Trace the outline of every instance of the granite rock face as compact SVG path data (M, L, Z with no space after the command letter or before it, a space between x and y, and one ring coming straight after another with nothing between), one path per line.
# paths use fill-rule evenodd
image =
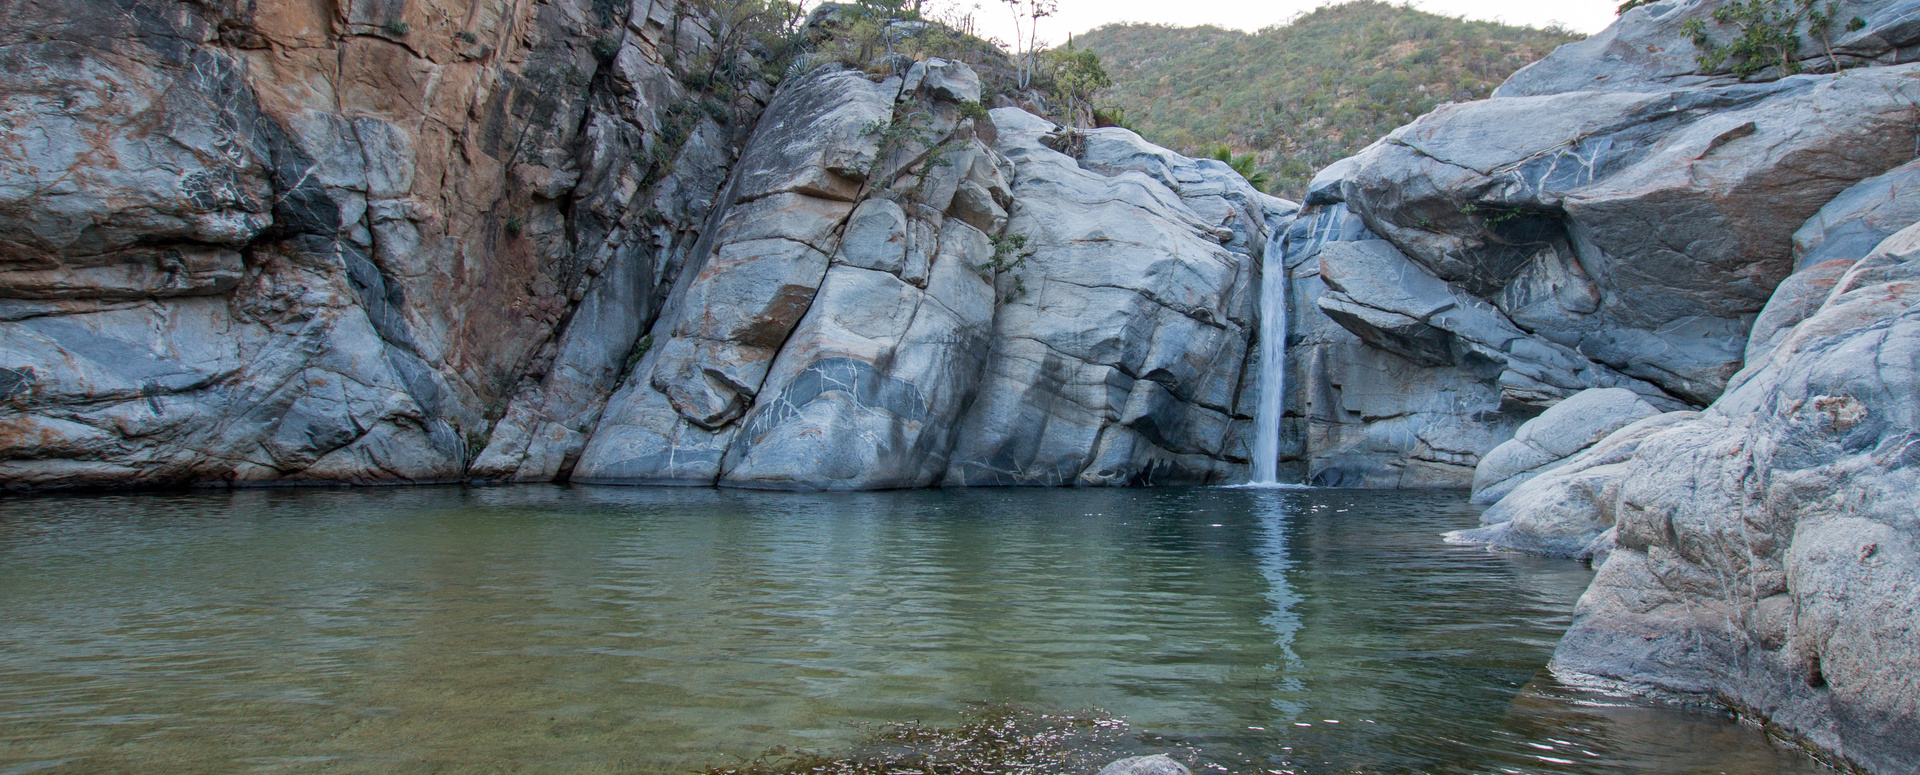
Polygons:
M1798 324L1749 377L1701 416L1649 434L1622 465L1615 489L1594 501L1613 518L1616 547L1577 610L1574 626L1556 654L1557 668L1660 689L1711 695L1767 719L1870 772L1903 772L1920 758L1920 707L1910 682L1920 669L1920 637L1913 625L1920 615L1920 527L1911 452L1920 374L1919 256L1908 246L1886 246L1851 267L1817 311Z
M1713 40L1723 43L1738 33L1734 26L1714 20L1713 11L1726 3L1715 0L1660 0L1626 11L1614 25L1590 38L1561 47L1555 54L1516 73L1494 93L1496 97L1535 96L1576 92L1655 92L1688 86L1738 83L1723 64L1719 71L1702 72L1691 36L1681 28L1690 20L1699 20ZM1852 68L1900 64L1920 59L1920 3L1911 0L1842 0L1820 7L1835 19L1825 31L1813 30L1807 20L1801 20L1793 30L1799 45L1789 56L1799 68L1815 72L1832 72L1835 67ZM1781 69L1774 65L1760 75L1778 77Z
M727 207L699 248L706 262L672 297L631 377L612 398L575 471L574 481L783 489L869 489L959 485L1095 485L1216 482L1244 477L1248 415L1240 398L1249 381L1253 278L1272 231L1269 214L1290 214L1295 206L1257 193L1226 166L1184 159L1122 130L1071 131L1013 108L969 117L979 80L958 63L931 60L889 79L828 66L787 84L770 105L730 184Z
M1598 443L1622 428L1661 412L1635 394L1623 388L1586 390L1567 399L1519 428L1514 438L1488 453L1476 469L1472 500L1477 505L1492 505L1529 480L1561 466L1570 458Z
M0 0L0 110L10 119L0 131L0 485L14 488L323 482L568 481L853 490L959 484L1107 484L1222 481L1244 475L1254 278L1270 237L1296 207L1259 194L1223 165L1184 159L1121 131L1072 132L1015 111L984 115L981 77L961 62L888 60L885 77L804 57L780 87L751 74L725 91L689 92L696 63L737 57L745 74L761 72L750 47L721 48L698 7L671 2L348 2L309 7L167 0Z
M1625 389L1659 411L1698 410L1717 400L1747 361L1756 324L1778 335L1783 321L1808 310L1783 306L1765 319L1761 314L1796 267L1860 252L1907 223L1920 66L1911 64L1900 2L1846 3L1870 23L1850 33L1839 61L1857 69L1750 80L1690 73L1697 49L1678 27L1719 4L1671 0L1631 10L1609 32L1564 48L1516 76L1490 100L1444 106L1321 173L1285 242L1293 331L1283 463L1315 484L1373 486L1468 486L1483 458L1534 416L1593 387Z
M1739 709L1865 772L1907 773L1920 758L1920 701L1911 684L1920 671L1920 550L1912 450L1920 383L1920 205L1916 201L1913 132L1881 123L1914 104L1910 92L1914 5L1903 2L1848 2L1872 34L1836 40L1837 61L1860 69L1742 83L1659 64L1661 40L1685 42L1676 25L1712 11L1713 3L1663 2L1629 12L1612 33L1566 49L1517 77L1494 100L1584 122L1570 100L1625 107L1606 131L1639 137L1640 158L1616 162L1601 152L1564 188L1519 164L1450 172L1429 161L1351 163L1349 176L1326 186L1346 207L1387 209L1366 223L1437 275L1475 266L1488 249L1454 228L1430 236L1407 231L1409 207L1437 196L1420 188L1451 174L1486 202L1518 203L1520 220L1546 210L1559 222L1606 298L1589 319L1599 334L1562 324L1527 328L1559 338L1579 333L1578 349L1699 408L1641 418L1506 492L1483 516L1488 526L1451 535L1452 540L1591 560L1600 570L1555 658L1555 669L1648 690L1705 696ZM1690 299L1692 315L1742 323L1739 346L1698 346L1677 354L1650 348L1630 362L1616 363L1605 345L1683 308ZM1481 461L1482 500L1501 495L1492 483L1537 458L1510 442ZM1391 160L1395 143L1413 143L1439 160L1468 158L1415 125L1369 152ZM1364 167L1424 169L1417 177L1382 176L1410 187L1403 195L1367 194ZM1715 156L1755 138L1769 146L1722 162ZM1624 40L1647 51L1647 57L1602 55ZM1645 122L1647 99L1683 111ZM1598 134L1551 134L1579 151ZM1636 220L1654 241L1629 235L1614 219ZM1891 101L1850 90L1893 88Z
M992 111L1000 130L999 149L1012 163L1014 200L1008 229L1012 264L998 276L998 310L980 395L966 415L946 481L958 485L1106 485L1220 482L1244 477L1254 384L1248 361L1253 342L1258 265L1275 233L1272 223L1286 219L1297 206L1259 193L1222 163L1183 158L1121 129L1063 130L1015 108Z
M460 480L513 394L545 395L514 421L542 439L576 429L629 351L688 224L698 224L731 162L732 130L708 120L694 129L686 164L651 175L644 162L672 108L686 96L669 62L689 61L712 45L700 19L666 2L641 6L562 0L537 3L356 0L323 4L76 0L5 0L0 41L0 253L0 484L12 487L290 482L408 482ZM491 468L532 478L562 468L566 445L526 442ZM750 121L759 106L751 100L720 110Z

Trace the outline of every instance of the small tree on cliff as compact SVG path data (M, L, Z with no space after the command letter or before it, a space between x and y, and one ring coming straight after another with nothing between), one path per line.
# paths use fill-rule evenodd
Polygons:
M1057 10L1057 0L1003 0L1010 8L1014 15L1016 36L1013 45L1017 70L1017 84L1020 89L1029 88L1039 65L1039 45L1038 28L1040 19L1052 16Z
M1092 50L1076 49L1070 41L1065 48L1047 51L1044 58L1059 93L1069 99L1089 103L1098 92L1112 86L1111 78L1103 66L1101 58Z

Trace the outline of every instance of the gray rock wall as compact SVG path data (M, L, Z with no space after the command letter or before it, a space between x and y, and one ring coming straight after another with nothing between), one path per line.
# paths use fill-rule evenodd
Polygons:
M354 1L322 4L77 0L0 2L0 108L8 119L0 133L0 369L9 384L0 411L0 486L18 487L293 482L412 482L461 480L503 413L511 440L490 451L488 476L553 477L627 355L726 174L736 131L760 109L753 97L715 107L670 154L663 129L689 97L675 73L710 46L702 22L674 3Z
M1760 314L1796 266L1863 249L1905 224L1910 165L1920 144L1914 122L1919 66L1906 64L1898 2L1851 3L1878 26L1848 33L1858 52L1843 74L1764 75L1746 82L1714 74L1669 77L1679 54L1692 67L1694 47L1678 26L1718 5L1671 0L1632 10L1606 34L1567 47L1519 74L1491 100L1445 106L1321 173L1286 243L1294 334L1285 458L1313 482L1338 485L1466 487L1481 459L1532 417L1583 389L1620 387L1663 411L1702 409L1720 396L1745 362L1756 324L1778 334L1785 309L1765 321ZM1630 39L1647 57L1605 54Z
M1243 475L1253 282L1270 235L1295 208L1256 193L1225 166L1184 159L1115 131L1068 133L1014 111L1003 135L981 109L980 77L958 62L883 62L867 74L807 58L782 90L752 78L721 91L691 92L681 81L697 63L751 52L720 52L691 5L573 0L393 3L362 0L314 7L154 0L0 0L0 111L0 473L12 488L286 482L576 481L850 489L965 484L1209 482Z
M1255 277L1274 230L1296 207L1258 193L1224 165L1182 158L1122 130L1070 131L1014 108L978 115L979 82L965 66L934 60L890 79L827 66L786 85L767 112L728 189L732 204L700 247L706 264L691 274L649 337L651 348L610 402L574 473L574 481L790 489L866 489L933 486L1209 483L1245 478Z
M1558 669L1617 680L1631 685L1714 696L1790 731L1870 772L1904 773L1920 758L1920 704L1911 682L1920 672L1920 599L1913 594L1920 577L1916 489L1912 456L1915 399L1920 395L1920 323L1914 279L1920 250L1891 246L1853 265L1822 304L1737 387L1704 414L1644 436L1633 455L1616 466L1611 491L1583 501L1613 526L1615 548L1577 610L1574 625L1555 656Z
M1912 459L1917 398L1915 280L1920 278L1920 209L1916 209L1913 71L1910 2L1851 2L1840 15L1858 12L1865 26L1836 46L1838 61L1857 67L1838 76L1761 73L1751 84L1691 71L1672 53L1691 50L1677 25L1711 12L1716 3L1661 2L1628 13L1615 29L1518 74L1500 93L1514 107L1545 98L1626 106L1611 150L1586 156L1568 188L1524 171L1542 157L1459 173L1416 159L1417 176L1381 176L1414 187L1404 195L1346 180L1340 195L1376 213L1368 224L1403 241L1410 256L1438 275L1487 264L1488 248L1456 228L1432 238L1407 231L1414 206L1468 191L1559 219L1604 298L1587 320L1621 330L1581 333L1567 326L1537 328L1539 336L1579 337L1578 350L1704 410L1668 412L1636 421L1513 488L1486 512L1487 527L1451 537L1510 549L1589 558L1600 568L1553 663L1558 672L1650 691L1701 696L1728 705L1864 772L1905 773L1920 759L1920 628L1920 558ZM1677 314L1741 322L1737 342L1685 343L1665 334ZM1526 452L1519 439L1496 450L1479 465L1483 483L1509 478ZM1676 352L1650 347L1616 363L1606 342L1636 340L1649 330ZM1386 140L1438 151L1437 134L1416 125ZM1555 409L1522 432L1564 434L1572 427ZM1598 149L1585 131L1543 138ZM1431 121L1449 125L1478 110L1466 105ZM1557 115L1581 120L1572 102L1555 102ZM1765 144L1724 159L1715 157L1755 139ZM1376 147L1374 165L1398 153Z

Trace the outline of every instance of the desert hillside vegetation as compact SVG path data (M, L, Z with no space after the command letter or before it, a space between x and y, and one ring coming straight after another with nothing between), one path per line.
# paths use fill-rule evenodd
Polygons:
M1391 3L1360 0L1309 12L1286 24L1250 33L1211 27L1184 28L1156 25L1109 25L1075 38L1072 44L1098 53L1113 82L1103 106L1151 140L1191 155L1212 155L1219 145L1256 157L1275 194L1298 198L1316 170L1352 153L1443 103L1486 98L1510 73L1581 37L1563 30L1546 30L1440 16Z

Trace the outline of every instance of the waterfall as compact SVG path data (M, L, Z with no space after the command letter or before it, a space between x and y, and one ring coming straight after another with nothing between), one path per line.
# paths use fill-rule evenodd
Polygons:
M1256 485L1278 485L1277 461L1285 396L1287 317L1286 301L1287 277L1284 251L1277 238L1265 253L1260 301L1260 366L1252 483Z

